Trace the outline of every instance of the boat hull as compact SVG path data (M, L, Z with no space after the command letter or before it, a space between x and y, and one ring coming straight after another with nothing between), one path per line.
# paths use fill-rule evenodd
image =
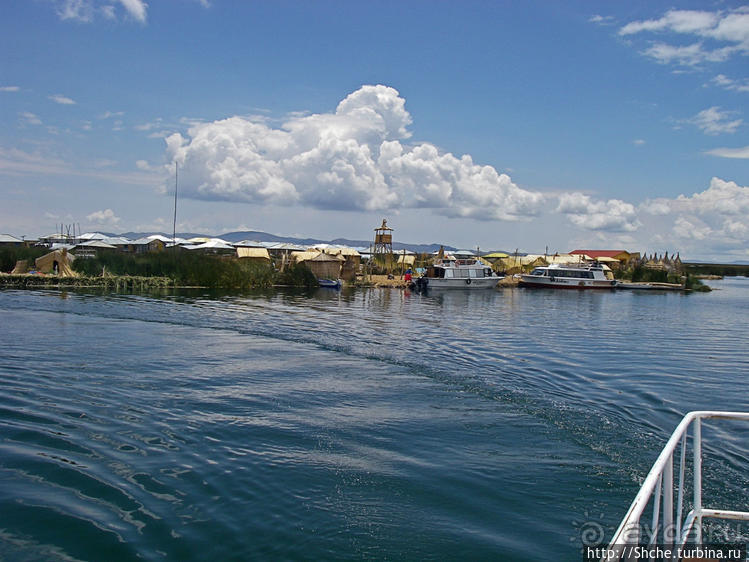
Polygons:
M611 280L582 279L578 278L556 278L553 280L548 277L522 275L519 284L524 287L535 288L564 289L574 289L581 290L592 289L609 290L614 289L617 281Z
M318 279L318 283L321 288L341 289L341 281L339 280L323 279Z
M496 287L500 277L484 277L482 278L429 278L428 289L434 289L438 290L451 289L469 290L480 289L488 289Z

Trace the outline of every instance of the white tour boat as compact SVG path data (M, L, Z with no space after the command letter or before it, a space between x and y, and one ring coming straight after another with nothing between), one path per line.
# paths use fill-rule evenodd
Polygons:
M422 289L486 289L495 287L501 278L493 271L491 267L474 258L468 259L457 259L447 256L428 267L425 275L414 280L415 287Z
M529 274L521 274L520 285L528 287L562 288L573 289L612 289L617 284L615 280L607 278L602 265L595 263L591 265L570 265L552 264L548 266L537 267Z

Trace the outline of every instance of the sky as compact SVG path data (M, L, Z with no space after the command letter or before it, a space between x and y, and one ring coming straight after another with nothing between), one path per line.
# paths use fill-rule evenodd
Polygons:
M286 236L367 239L386 217L396 242L449 244L461 248L559 253L577 249L624 249L649 253L678 252L684 260L749 261L749 3L719 1L527 2L456 0L301 1L281 0L27 0L0 4L0 231L33 239L72 224L86 232L172 232L177 185L177 231L215 235L240 230L258 230Z

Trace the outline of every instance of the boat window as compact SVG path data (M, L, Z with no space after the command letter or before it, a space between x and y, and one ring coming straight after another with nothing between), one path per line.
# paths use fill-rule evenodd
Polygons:
M473 278L477 278L479 273L477 269L470 269L469 271L468 269L469 277Z
M534 269L531 273L531 275L537 276L541 276L545 275L545 271L541 269Z

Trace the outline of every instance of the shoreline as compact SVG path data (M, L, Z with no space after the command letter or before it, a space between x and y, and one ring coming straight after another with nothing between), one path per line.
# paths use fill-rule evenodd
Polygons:
M196 285L178 285L173 279L166 277L158 277L119 275L95 276L59 276L47 274L16 274L0 273L0 288L25 289L90 289L135 290L174 289L213 289L226 291L241 290L237 287L212 287ZM400 276L389 279L387 275L371 275L343 282L343 288L387 288L404 290L408 288L406 281ZM667 283L646 282L641 285L650 285L650 289L671 290L679 290L687 292L691 290L680 285ZM520 278L509 275L498 280L495 289L518 287ZM306 288L292 285L274 284L270 288ZM627 289L626 285L639 285L641 284L623 281L621 289ZM269 287L249 287L262 290Z
M101 276L97 277L81 276L60 276L41 274L4 274L0 275L0 287L5 288L101 288L130 289L181 288L174 285L174 281L170 278L162 277L127 276Z

